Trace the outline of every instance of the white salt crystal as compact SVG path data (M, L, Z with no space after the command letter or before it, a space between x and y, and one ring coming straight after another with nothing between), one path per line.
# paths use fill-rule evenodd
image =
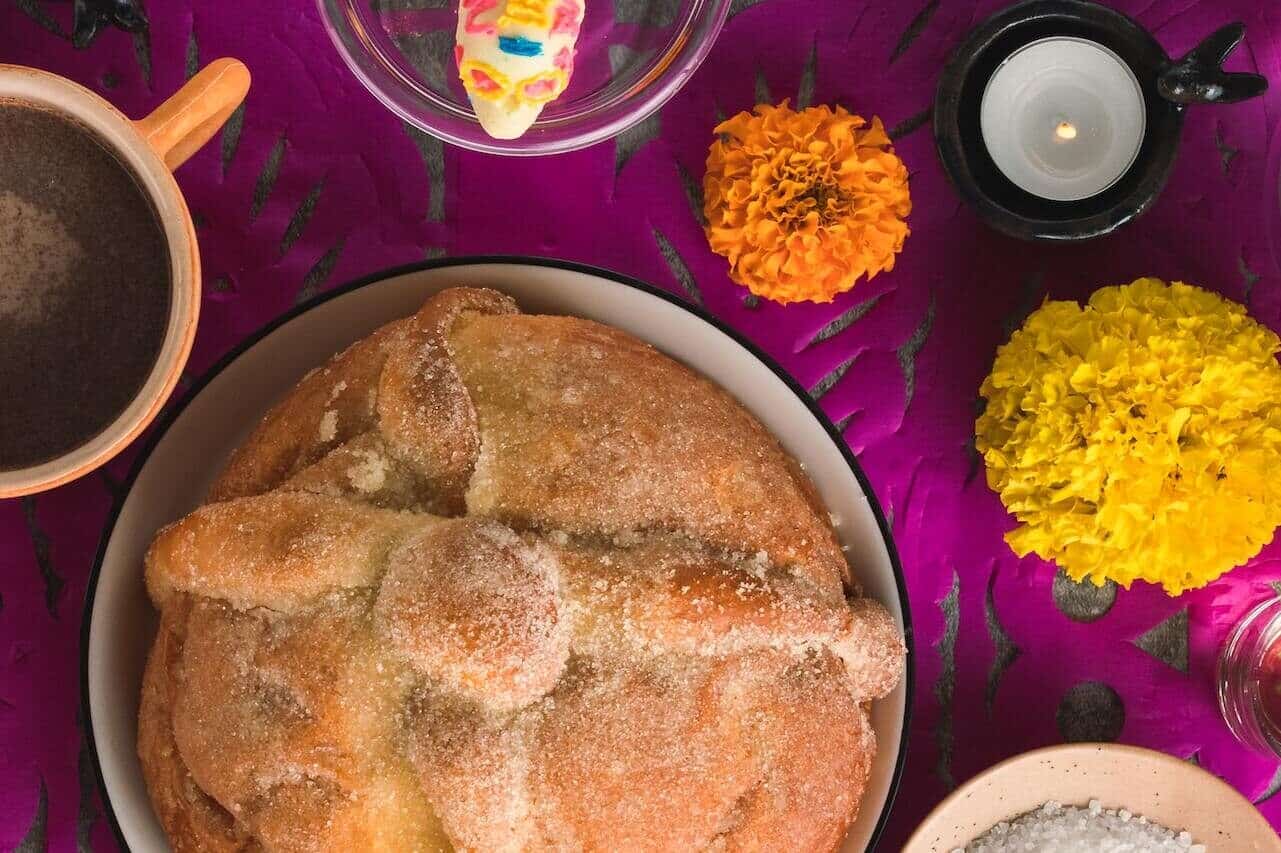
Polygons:
M1053 801L1010 821L1000 823L967 845L960 853L1025 853L1030 850L1039 853L1209 853L1205 845L1192 843L1192 835L1185 831L1176 831L1139 817L1135 821L1133 813L1126 809L1107 809L1095 798L1084 807L1063 806Z

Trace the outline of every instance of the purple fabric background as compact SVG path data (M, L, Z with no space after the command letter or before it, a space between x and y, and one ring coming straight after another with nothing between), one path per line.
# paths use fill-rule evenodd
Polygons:
M1278 766L1237 746L1218 718L1212 691L1213 658L1228 626L1281 578L1281 547L1206 589L1171 600L1150 586L1121 592L1107 615L1089 624L1070 620L1054 604L1051 565L1014 558L1000 539L1010 522L978 470L970 447L977 388L1000 341L1043 297L1082 297L1094 288L1149 274L1199 283L1248 302L1257 318L1281 330L1281 206L1278 202L1281 132L1281 5L1253 0L1115 0L1155 32L1168 51L1179 54L1221 23L1241 18L1249 34L1230 66L1261 71L1278 84L1267 97L1236 106L1192 110L1171 185L1149 216L1113 237L1077 247L1019 245L984 229L946 186L924 118L943 59L971 25L1003 4L934 0L740 0L708 62L660 114L611 143L538 162L471 155L414 135L364 91L337 58L310 3L152 1L149 40L109 31L87 52L76 53L65 38L70 3L0 0L0 61L54 69L102 93L129 114L140 117L180 85L191 68L224 54L243 58L256 76L239 133L226 132L178 172L199 225L207 295L187 382L257 327L312 293L384 267L442 254L528 253L602 264L684 294L751 336L817 395L864 465L892 522L908 578L916 629L917 695L906 774L884 849L895 849L921 816L954 785L1003 757L1060 739L1060 702L1081 681L1105 681L1124 702L1120 739L1188 757L1230 781L1281 826ZM716 116L797 95L883 117L912 173L913 231L897 268L826 306L748 306L706 244L691 204ZM100 812L78 719L79 610L100 529L132 459L131 450L102 473L33 499L0 502L0 849L114 849ZM1168 661L1187 640L1186 673L1138 647L1136 639L1162 624ZM832 335L817 334L842 315L851 322Z

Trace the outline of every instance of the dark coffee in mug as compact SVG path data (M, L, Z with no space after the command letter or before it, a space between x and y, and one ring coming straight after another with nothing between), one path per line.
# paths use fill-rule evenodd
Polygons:
M64 115L18 101L0 100L0 471L27 468L55 458L87 442L112 423L139 393L159 356L170 314L172 270L168 244L153 204L129 168L90 130Z

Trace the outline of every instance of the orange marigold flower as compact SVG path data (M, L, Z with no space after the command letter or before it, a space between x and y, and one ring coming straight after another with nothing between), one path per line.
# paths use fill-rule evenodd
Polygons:
M717 126L718 139L710 147L703 185L707 235L712 249L729 260L731 278L757 295L781 303L800 301L829 302L864 275L870 279L882 270L891 270L909 232L904 219L911 211L907 168L894 152L879 117L869 122L838 107L818 106L795 112L785 100L780 106L758 105L753 113L742 112Z

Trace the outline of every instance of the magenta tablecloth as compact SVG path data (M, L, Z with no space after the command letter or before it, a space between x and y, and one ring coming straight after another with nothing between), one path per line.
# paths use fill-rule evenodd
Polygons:
M741 0L707 63L661 113L610 144L537 162L457 152L409 131L359 86L334 53L310 2L152 2L149 39L108 31L88 52L76 53L65 38L71 4L52 0L0 2L0 61L52 69L99 91L131 115L144 115L201 63L222 55L240 56L256 76L243 116L178 173L199 225L206 284L202 319L187 382L257 327L313 293L384 267L444 254L527 253L584 261L629 273L696 300L759 343L818 397L864 465L892 522L909 585L916 630L916 702L906 774L883 849L891 850L947 790L1002 757L1069 737L1114 737L1186 757L1225 777L1281 826L1281 771L1235 744L1217 716L1211 684L1214 655L1230 623L1281 580L1281 548L1275 547L1211 587L1173 599L1150 587L1083 599L1037 559L1016 559L1001 542L1010 521L984 484L971 443L977 389L1001 340L1041 298L1073 296L1149 274L1203 284L1248 303L1259 319L1280 330L1281 4L1251 0L1116 0L1178 54L1225 21L1245 20L1249 36L1230 66L1261 71L1279 85L1263 100L1190 112L1179 162L1167 192L1147 217L1113 237L1082 246L1028 246L986 231L949 189L933 152L926 112L944 57L974 22L1002 4L953 0ZM912 234L897 269L825 306L748 306L704 241L692 204L715 116L786 97L841 104L892 126L912 175ZM129 451L100 474L35 498L0 502L0 848L113 850L78 720L80 610L97 538L134 453Z

